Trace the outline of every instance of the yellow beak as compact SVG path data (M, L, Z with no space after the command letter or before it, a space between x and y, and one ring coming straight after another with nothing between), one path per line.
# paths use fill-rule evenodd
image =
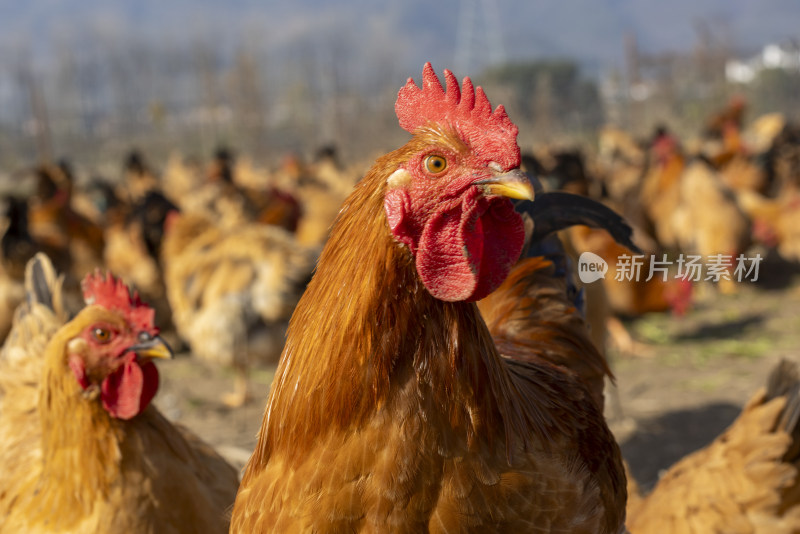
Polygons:
M534 200L535 195L534 188L527 175L517 168L508 172L486 179L474 182L478 186L483 190L486 195L502 196L514 199L530 200Z
M129 351L135 352L140 358L149 358L170 359L173 357L173 353L170 347L163 339L157 336L130 347Z

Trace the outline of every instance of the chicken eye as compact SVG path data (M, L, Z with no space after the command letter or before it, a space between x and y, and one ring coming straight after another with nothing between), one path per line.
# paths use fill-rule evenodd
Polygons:
M96 340L101 343L107 343L111 338L111 332L107 329L98 327L93 330L93 335Z
M424 164L426 171L432 174L439 174L443 172L447 167L447 161L444 157L437 155L429 155L424 159Z

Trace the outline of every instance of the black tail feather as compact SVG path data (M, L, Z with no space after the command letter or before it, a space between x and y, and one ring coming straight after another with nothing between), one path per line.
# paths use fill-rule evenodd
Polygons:
M521 201L517 203L517 211L528 214L534 222L533 233L530 238L530 243L537 243L550 234L577 225L584 225L594 228L604 229L620 244L637 253L642 252L632 241L633 230L621 216L603 204L587 197L560 192L547 193L538 194L533 202Z
M31 277L30 282L32 291L27 298L33 298L38 303L43 304L52 309L53 307L53 297L42 262L42 260L39 254L32 259L30 264L31 272Z
M50 259L44 253L40 252L27 262L25 273L25 286L26 300L29 307L36 304L45 306L59 316L64 313L62 289L63 277L58 275Z

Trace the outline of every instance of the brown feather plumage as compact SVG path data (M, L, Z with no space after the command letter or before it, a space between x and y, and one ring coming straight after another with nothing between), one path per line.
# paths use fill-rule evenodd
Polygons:
M800 369L796 363L781 361L772 372L768 386L756 392L730 427L708 446L684 458L670 468L649 495L629 503L629 529L632 534L657 532L668 534L787 534L800 532L800 478L798 474L800 441L798 418L800 411Z
M624 517L625 487L619 451L591 394L571 372L531 355L531 345L546 350L594 350L584 328L551 329L546 317L535 315L528 326L542 331L528 336L527 326L518 330L522 343L514 344L515 327L506 327L507 337L496 344L476 304L435 300L419 281L410 252L391 238L383 206L387 178L397 166L437 137L429 131L398 150L380 158L344 204L311 281L290 322L286 344L269 397L258 444L246 470L233 513L232 532L532 532L609 533L619 531ZM513 278L507 297L516 304L497 300L498 320L540 308L535 296L520 299ZM490 322L494 331L503 333L503 326ZM572 312L557 304L570 319Z
M292 234L279 227L255 223L241 224L233 228L222 228L203 214L176 214L167 223L168 228L163 242L162 259L166 291L177 332L190 346L193 354L212 363L233 366L237 374L237 392L226 397L228 404L240 404L247 399L247 372L258 363L274 363L280 354L289 317L313 268L317 250L299 245Z
M138 532L190 533L227 531L227 510L233 500L237 485L237 472L197 438L168 422L152 405L131 420L112 419L90 390L82 390L67 363L66 348L85 327L98 321L114 325L124 320L114 312L98 306L88 306L66 324L60 303L60 284L47 258L40 255L32 261L44 266L48 288L27 281L28 301L18 309L14 327L0 354L0 471L4 472L0 488L0 533L74 532L79 533Z

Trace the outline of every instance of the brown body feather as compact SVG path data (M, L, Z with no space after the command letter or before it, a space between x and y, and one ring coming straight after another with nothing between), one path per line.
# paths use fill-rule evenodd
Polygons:
M535 359L561 366L576 374L587 388L602 411L604 406L603 393L605 378L613 376L605 359L595 347L586 331L586 324L575 306L565 298L566 284L565 279L554 276L551 262L541 257L534 257L520 261L501 287L494 293L479 303L480 310L501 353L507 355L504 349L518 358L529 360Z
M797 364L783 361L773 371L767 388L760 389L750 400L733 424L708 446L684 458L669 469L650 494L629 503L629 530L633 534L665 533L670 534L793 534L800 531L800 479L798 475L800 438L798 419L800 412L800 375Z
M619 451L589 393L569 371L533 357L527 346L503 343L501 354L475 304L434 300L418 279L410 253L390 237L383 205L387 176L425 141L417 140L380 159L344 204L315 273L291 320L284 352L271 390L257 448L247 467L234 510L231 532L531 532L610 533L621 529L625 491Z

